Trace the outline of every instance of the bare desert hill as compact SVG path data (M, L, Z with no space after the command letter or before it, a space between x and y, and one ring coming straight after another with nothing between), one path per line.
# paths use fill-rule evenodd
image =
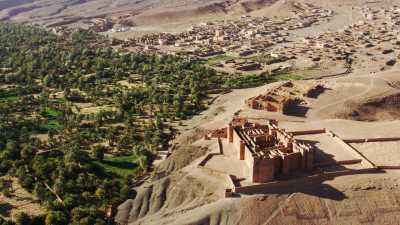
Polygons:
M47 26L64 25L78 25L87 19L98 18L107 18L117 20L127 20L131 21L135 24L160 24L175 22L181 22L189 20L197 20L201 18L216 18L231 15L239 15L263 8L272 5L276 0L231 0L227 1L223 0L172 0L168 1L162 0L93 0L19 0L15 1L7 0L0 0L0 19L22 22L35 23Z
M358 20L360 16L352 10L357 7L380 7L393 5L398 0L370 1L355 0L357 1L343 0L329 1L305 0L301 1L295 0L0 0L0 20L4 20L36 24L48 27L65 26L71 28L86 28L97 19L106 19L114 25L118 24L127 25L134 28L120 35L124 38L155 32L179 32L187 30L192 26L199 23L209 21L236 19L243 15L272 18L277 17L283 18L292 16L295 12L304 11L304 5L310 4L328 10L333 10L336 14L329 23L320 24L316 29L325 31L342 27ZM302 31L304 35L315 33L314 28Z
M349 76L315 81L293 81L294 87L306 88L321 82L327 89L317 98L305 98L309 111L302 117L265 112L247 108L243 100L280 86L281 83L270 84L257 88L237 90L220 97L207 111L187 122L182 134L176 141L182 145L155 170L164 178L156 177L138 188L136 198L128 200L120 206L116 221L122 224L256 224L395 224L399 214L398 195L400 190L398 184L398 171L388 170L313 180L305 180L299 179L294 182L274 188L265 188L234 198L224 198L223 193L228 181L223 170L235 171L236 162L229 158L229 149L224 150L223 155L209 162L209 167L199 167L199 162L205 157L197 157L208 152L216 152L217 143L194 138L192 143L185 142L188 136L193 137L194 126L199 130L212 130L223 125L235 114L261 121L267 119L278 119L287 130L297 130L327 128L344 138L385 137L400 136L399 120L387 122L398 117L384 117L383 114L390 115L394 108L378 107L378 112L366 114L378 119L374 122L349 117L338 119L344 110L359 110L358 105L376 106L374 102L385 103L399 92L395 85L399 80L399 69L379 73L359 75L353 74ZM353 144L356 148L378 165L397 164L392 160L398 149L398 141L378 144L374 143ZM283 89L281 94L295 92L294 88ZM225 109L216 114L217 108ZM341 105L351 105L350 109Z

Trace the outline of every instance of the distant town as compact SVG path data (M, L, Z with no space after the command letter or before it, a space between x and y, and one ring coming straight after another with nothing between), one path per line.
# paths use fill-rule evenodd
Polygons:
M305 68L316 67L326 61L334 62L348 71L350 64L356 59L377 61L378 56L384 57L386 64L381 66L391 66L396 63L397 55L393 55L393 48L397 48L400 44L400 37L397 30L400 24L400 10L396 5L389 9L374 10L364 7L359 9L365 18L356 23L337 31L328 32L318 35L308 35L294 40L292 34L297 30L306 28L324 22L328 22L336 15L334 11L320 8L310 4L296 3L297 11L292 11L292 16L281 19L275 18L243 16L236 20L225 20L201 23L191 27L188 31L176 34L168 33L147 34L137 38L130 38L126 40L112 40L113 47L122 53L131 51L152 53L182 55L192 62L202 60L218 71L230 73L270 73L291 70L295 67ZM125 21L115 24L107 19L93 19L88 22L87 29L97 32L125 32L131 29L133 24ZM53 32L60 34L72 31L61 26L52 27Z

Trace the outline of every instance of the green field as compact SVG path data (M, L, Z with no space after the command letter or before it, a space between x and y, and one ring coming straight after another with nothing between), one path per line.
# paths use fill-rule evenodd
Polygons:
M104 160L101 162L96 161L95 163L100 166L103 167L106 172L112 173L122 178L135 173L135 172L138 168L138 166L136 162L136 156L134 155L130 155L126 156L105 156Z
M20 98L20 96L9 96L7 97L0 97L0 102L7 102L5 101L15 102L19 100Z
M291 80L299 80L303 79L303 76L299 75L300 74L288 73L282 73L274 75L273 75L268 79L272 82L280 81Z
M299 80L303 79L303 76L297 74L291 73L277 73L279 74L268 75L264 74L254 75L256 74L246 76L242 76L230 79L225 82L226 87L231 88L239 89L242 88L248 88L260 86L264 85L264 84L287 80Z
M235 57L224 54L220 55L218 55L214 57L208 58L205 62L206 64L211 66L215 65L219 63L221 63L221 61L232 60L230 59L235 59Z
M44 111L44 116L51 117L56 117L60 115L62 113L59 110L48 107L46 107Z
M64 127L61 123L56 120L49 120L48 123L42 126L42 129L51 130L59 130L64 128Z

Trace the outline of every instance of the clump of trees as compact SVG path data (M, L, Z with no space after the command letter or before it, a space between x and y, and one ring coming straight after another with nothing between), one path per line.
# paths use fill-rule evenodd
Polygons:
M5 23L0 23L0 83L4 88L0 88L0 176L6 175L16 177L23 188L34 194L49 211L44 217L33 218L25 214L20 215L14 223L19 224L112 224L116 208L123 201L134 195L131 187L135 177L145 172L154 155L160 149L166 147L174 132L171 123L187 118L204 109L208 90L221 88L221 81L216 72L199 64L190 63L178 57L167 55L162 56L137 53L119 54L111 48L108 40L89 32L78 32L68 36L58 36L36 27ZM108 157L121 154L134 155L137 168L128 177L120 177L101 166ZM91 103L94 107L109 106L112 110L101 110L86 114L80 112L78 105L84 103ZM0 182L0 188L3 194L10 194L10 190ZM120 85L121 80L135 85L126 86ZM13 223L0 220L0 224L13 224ZM46 135L46 139L40 139L36 135Z
M135 53L120 54L112 49L109 40L90 32L82 31L66 36L58 36L36 27L5 23L0 23L0 115L0 176L6 175L16 177L23 188L34 194L49 211L44 217L32 218L27 215L20 215L16 224L88 224L112 224L116 208L125 199L133 196L132 185L136 176L146 172L153 156L161 149L167 147L169 141L174 135L174 129L171 124L186 119L204 109L208 91L224 88L244 87L249 83L258 85L268 79L263 76L254 76L247 78L228 79L228 75L220 74L198 63L191 63L177 56ZM114 155L133 155L136 160L137 169L127 176L122 177L107 170L103 164ZM90 113L82 113L80 106L86 104L100 108ZM5 194L11 193L0 181L0 190ZM13 223L0 220L0 225ZM38 134L47 138L38 138Z

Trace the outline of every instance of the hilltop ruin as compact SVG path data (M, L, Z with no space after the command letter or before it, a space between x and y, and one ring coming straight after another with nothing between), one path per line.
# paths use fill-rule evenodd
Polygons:
M234 118L226 128L217 130L212 133L210 137L219 138L227 138L228 142L233 143L234 147L228 151L234 151L240 160L243 160L249 169L249 178L254 183L263 183L271 181L278 175L287 175L298 170L305 171L310 171L313 169L314 155L314 149L309 145L301 143L295 140L293 135L278 127L278 122L272 119L265 125L250 122L244 118Z

